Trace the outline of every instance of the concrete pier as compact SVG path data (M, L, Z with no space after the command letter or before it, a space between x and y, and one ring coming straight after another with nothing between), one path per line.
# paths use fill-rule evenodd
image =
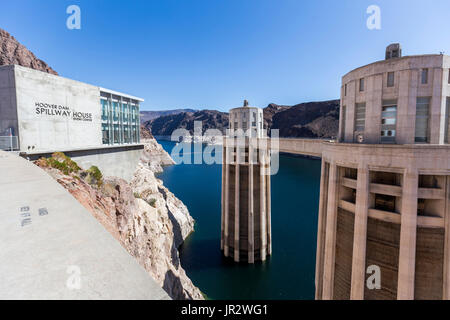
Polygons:
M245 107L231 110L230 114L233 121L230 129L235 130L249 127L247 134L238 134L230 136L224 139L223 150L223 157L224 161L222 169L222 227L221 246L224 256L233 258L235 262L245 262L252 263L256 261L265 260L272 252L270 208L270 177L267 173L269 166L269 150L267 146L267 138L263 137L262 130L262 110L257 108Z

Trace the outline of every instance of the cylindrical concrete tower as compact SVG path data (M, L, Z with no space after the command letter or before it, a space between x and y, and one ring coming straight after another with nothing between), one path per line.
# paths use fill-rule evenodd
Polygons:
M450 57L442 55L429 55L402 57L399 45L388 47L386 59L354 70L344 76L342 84L339 135L339 143L326 142L323 148L316 262L316 299L450 299L450 145ZM369 277L378 271L378 286L368 285Z
M259 260L263 261L272 252L271 226L270 179L270 163L269 144L263 126L263 113L261 109L249 106L246 100L243 107L232 109L230 113L230 127L228 131L228 136L224 139L223 150L222 181L222 214L221 237L221 248L226 257L232 257L237 262L241 261L251 263Z

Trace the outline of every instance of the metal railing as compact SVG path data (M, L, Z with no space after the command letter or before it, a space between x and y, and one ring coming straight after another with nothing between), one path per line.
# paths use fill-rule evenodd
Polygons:
M19 149L18 138L17 136L0 136L0 150L10 151L14 151Z

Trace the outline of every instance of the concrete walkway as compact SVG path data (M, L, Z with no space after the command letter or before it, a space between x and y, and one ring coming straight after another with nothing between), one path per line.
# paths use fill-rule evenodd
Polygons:
M170 299L167 295L141 266L134 259L77 200L44 171L33 164L14 154L0 151L0 299Z

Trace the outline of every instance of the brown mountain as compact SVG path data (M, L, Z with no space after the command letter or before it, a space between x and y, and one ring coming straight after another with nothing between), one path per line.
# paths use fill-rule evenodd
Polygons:
M273 104L264 109L264 117L270 119L270 129L280 129L279 133L280 137L296 137L319 138L331 138L337 135L339 124L339 100L330 100L330 101L302 103L290 107L273 105Z
M264 118L266 127L270 129L279 129L280 137L330 138L336 136L338 131L339 104L339 100L332 100L330 101L301 103L293 106L270 104L264 109ZM170 136L175 129L180 128L184 128L193 133L194 121L203 121L203 132L207 129L214 128L221 130L223 133L228 126L228 113L210 110L201 110L203 111L181 113L172 115L164 116L145 122L144 125L156 136Z
M57 72L50 67L43 61L39 59L30 51L26 47L19 43L16 39L3 29L0 29L0 65L10 65L14 64L30 68L57 75Z
M200 110L202 111L188 112L164 116L145 122L144 124L151 132L155 136L170 136L175 129L182 128L188 130L192 135L194 131L194 121L202 121L202 128L203 132L209 129L220 129L223 133L228 126L228 113L225 113L214 110Z
M186 112L190 112L194 113L198 110L190 109L173 109L173 110L153 111L140 111L140 119L141 123L145 123L147 121L155 119L162 116L172 115Z

